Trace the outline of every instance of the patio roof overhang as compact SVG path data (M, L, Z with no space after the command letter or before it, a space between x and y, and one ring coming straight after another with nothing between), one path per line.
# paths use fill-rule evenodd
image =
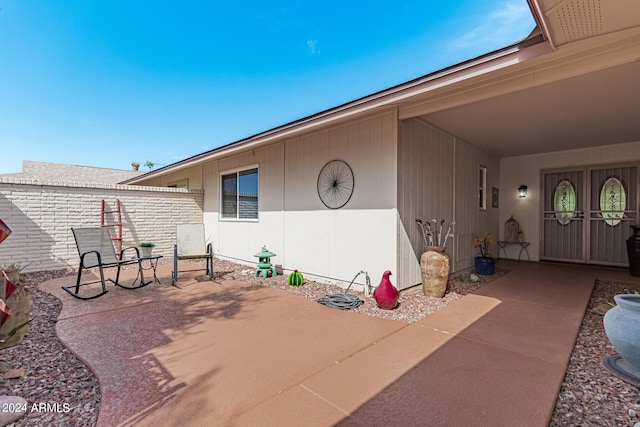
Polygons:
M554 52L494 73L484 84L475 84L466 88L457 87L442 96L442 100L431 99L401 108L399 117L404 118L419 116L431 123L497 157L506 157L640 141L640 85L637 80L640 75L640 28L620 32L562 47Z
M563 8L577 8L578 0L528 0L540 28L521 42L391 88L186 159L124 182L132 184L242 151L283 140L316 129L388 108L396 108L400 119L420 117L498 157L511 156L636 141L640 141L640 85L636 84L640 71L640 7L635 0L621 0L617 2L592 1L597 4L598 17L585 10L574 16ZM579 32L573 28L596 18L603 22L588 31ZM572 18L569 23L563 16L568 14Z
M536 21L554 50L564 45L605 34L609 34L640 26L640 12L637 0L618 0L614 1L604 0L527 0Z
M487 94L479 95L480 87L463 93L451 94L448 98L449 107L442 103L430 109L428 103L412 106L406 110L406 115L422 114L424 119L498 157L514 156L640 141L640 37L640 3L634 0L607 1L603 0L529 0L530 7L548 45L554 53L533 59L523 64L493 75L502 82L493 85L494 95Z

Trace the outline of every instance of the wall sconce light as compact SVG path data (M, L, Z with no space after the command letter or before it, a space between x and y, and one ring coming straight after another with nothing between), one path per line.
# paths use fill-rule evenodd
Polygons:
M521 185L518 189L519 198L526 198L527 194L527 188L529 188L525 185Z

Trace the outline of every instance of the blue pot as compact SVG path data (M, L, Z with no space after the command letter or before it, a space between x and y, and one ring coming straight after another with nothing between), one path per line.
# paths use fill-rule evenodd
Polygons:
M605 315L603 321L606 334L620 356L635 368L640 370L640 295L636 294L622 294L613 296L617 305L608 311Z
M475 268L477 273L481 275L490 275L494 274L495 270L495 258L491 257L475 257Z

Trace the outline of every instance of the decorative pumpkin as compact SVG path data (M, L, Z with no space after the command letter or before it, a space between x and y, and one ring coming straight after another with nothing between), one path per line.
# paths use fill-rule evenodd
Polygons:
M297 270L294 270L288 277L287 283L291 286L298 286L298 287L303 285L304 281L303 275Z

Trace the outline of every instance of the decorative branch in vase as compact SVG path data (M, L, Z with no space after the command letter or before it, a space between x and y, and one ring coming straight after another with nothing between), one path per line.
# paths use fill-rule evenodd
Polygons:
M423 222L421 219L416 219L416 223L420 228L424 243L424 252L421 256L420 263L423 291L426 297L430 297L441 298L445 295L450 269L449 259L445 252L448 239L452 234L451 233L455 222L451 222L447 228L445 219L438 220L434 218L430 221Z

